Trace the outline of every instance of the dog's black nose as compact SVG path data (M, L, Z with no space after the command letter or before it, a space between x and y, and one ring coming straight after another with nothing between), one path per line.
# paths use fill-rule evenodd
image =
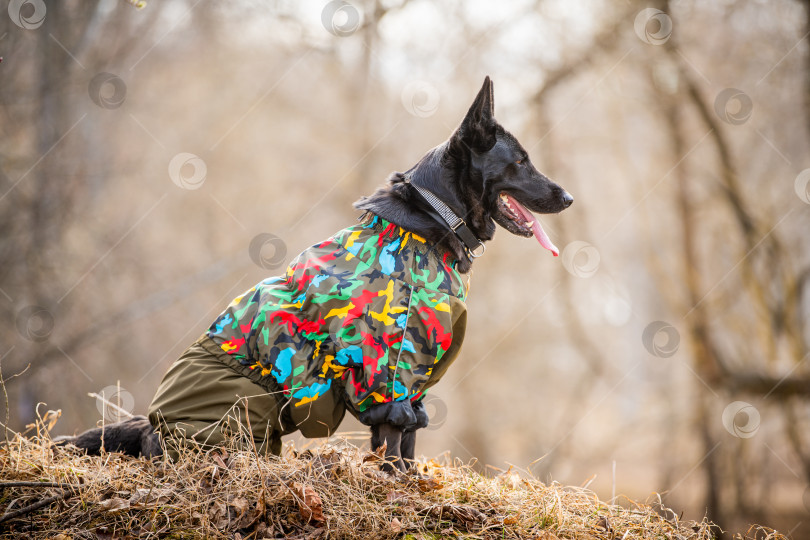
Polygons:
M573 202L573 197L568 193L564 191L563 194L563 203L565 207L566 208L570 206Z

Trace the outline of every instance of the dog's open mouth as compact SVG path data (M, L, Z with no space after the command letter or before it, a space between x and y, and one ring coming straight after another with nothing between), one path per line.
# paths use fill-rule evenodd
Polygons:
M511 196L501 191L498 199L497 206L502 216L514 227L509 230L514 234L529 237L533 235L544 248L550 251L555 257L559 255L559 250L551 241L534 215Z

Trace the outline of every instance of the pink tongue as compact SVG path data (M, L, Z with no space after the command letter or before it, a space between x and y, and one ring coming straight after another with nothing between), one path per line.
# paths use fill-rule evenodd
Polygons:
M555 257L559 256L559 250L550 240L538 221L531 212L524 208L521 204L508 194L506 194L508 200L510 204L523 218L527 222L533 222L531 227L535 237L544 248L552 252Z

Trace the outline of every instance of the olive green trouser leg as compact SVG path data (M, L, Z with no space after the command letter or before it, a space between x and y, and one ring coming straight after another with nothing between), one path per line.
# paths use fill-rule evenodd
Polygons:
M281 455L281 429L277 399L263 388L237 372L209 353L196 342L167 371L149 408L149 419L153 426L157 427L171 457L176 458L178 453L172 446L183 445L186 441L198 444L203 449L221 445L234 436L247 435L249 417L250 433L260 453ZM253 444L246 436L237 439L244 450L253 450Z

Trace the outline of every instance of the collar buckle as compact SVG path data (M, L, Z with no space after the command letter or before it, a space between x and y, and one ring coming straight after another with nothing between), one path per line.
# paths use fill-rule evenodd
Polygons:
M467 250L470 257L474 259L481 257L486 251L486 246L483 242L479 241L479 245L475 249L471 250ZM480 253L478 251L480 247Z

